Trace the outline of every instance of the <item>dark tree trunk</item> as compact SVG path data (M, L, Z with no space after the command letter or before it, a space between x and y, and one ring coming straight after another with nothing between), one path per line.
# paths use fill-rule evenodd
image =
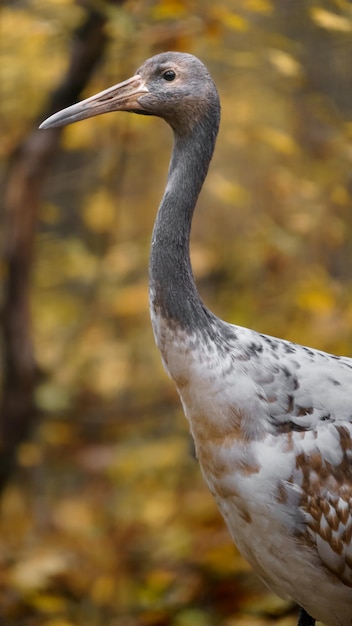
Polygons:
M34 353L31 329L30 297L30 282L33 254L33 246L41 189L48 167L58 148L61 129L46 131L33 130L17 148L13 155L5 184L4 201L3 262L6 274L3 305L1 316L3 331L2 343L3 359L2 396L0 402L0 448L1 452L0 475L0 493L6 483L15 464L17 447L28 436L36 421L37 415L34 400L34 391L39 375ZM104 52L106 37L104 30L106 19L105 14L89 7L88 2L84 21L74 33L68 70L62 82L52 95L47 106L40 116L41 120L58 110L75 102L88 82L94 68ZM115 4L122 4L123 0L110 1Z

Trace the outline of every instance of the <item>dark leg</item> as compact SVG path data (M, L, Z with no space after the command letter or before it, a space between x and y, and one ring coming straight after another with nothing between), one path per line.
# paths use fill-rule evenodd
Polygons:
M315 626L315 619L314 619L302 608L300 608L299 612L298 621L298 625L296 626Z

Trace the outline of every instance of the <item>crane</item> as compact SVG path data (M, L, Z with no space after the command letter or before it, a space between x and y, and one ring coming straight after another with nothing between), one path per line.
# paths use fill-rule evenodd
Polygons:
M217 89L204 64L192 54L165 52L148 59L131 78L55 114L42 123L41 128L53 128L112 111L125 111L161 117L172 127L174 142L165 191L157 213L152 237L149 272L150 312L155 339L166 370L175 382L190 427L203 476L225 520L235 544L269 588L280 596L293 599L300 608L298 626L313 626L318 619L330 626L352 626L352 359L329 354L222 321L205 306L197 291L190 261L190 236L193 213L213 154L220 121L220 104Z

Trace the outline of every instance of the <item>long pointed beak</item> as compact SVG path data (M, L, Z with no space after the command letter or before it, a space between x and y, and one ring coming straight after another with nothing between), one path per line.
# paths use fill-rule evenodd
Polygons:
M138 73L129 79L96 94L78 103L64 109L56 113L43 121L39 128L44 129L53 128L62 126L105 113L118 110L123 111L133 111L144 110L138 101L140 96L148 92L145 82Z

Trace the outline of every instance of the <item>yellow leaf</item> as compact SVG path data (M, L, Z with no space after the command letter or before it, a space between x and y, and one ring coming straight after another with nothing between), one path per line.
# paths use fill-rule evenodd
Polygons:
M272 12L273 9L272 4L269 0L247 0L246 2L246 6L250 11L264 14L268 14Z
M64 255L62 259L63 263L63 269L65 272L67 279L72 280L78 280L90 282L96 277L97 268L98 264L97 259L88 249L86 245L81 241L72 237L71 239L66 242L66 250L64 251Z
M151 10L151 16L156 20L163 20L173 18L179 18L186 13L186 8L184 2L177 0L160 0Z
M291 55L288 53L278 49L270 49L268 53L270 61L274 67L278 70L278 72L285 76L294 78L302 76L303 73L301 64Z
M318 7L313 7L310 12L312 18L315 23L319 26L328 30L332 30L347 33L352 31L352 20L348 18Z
M97 354L90 366L86 378L92 390L99 394L106 396L115 396L128 382L130 375L129 363L126 357L126 350L118 343L113 343Z
M42 613L46 613L50 614L61 612L66 608L66 602L64 597L48 593L36 593L30 597L29 601L31 606L35 608Z
M208 185L214 195L222 201L238 206L243 206L248 203L249 198L248 191L241 185L235 181L231 181L226 178L220 173L215 173L209 181Z
M236 31L247 31L249 27L247 20L237 13L232 12L222 7L216 7L213 11L213 15L226 27Z
M332 308L334 304L334 299L332 295L324 285L309 285L308 283L302 291L297 293L297 302L302 309L320 314L321 315L328 313Z
M83 213L82 217L87 227L94 231L99 233L108 232L112 228L115 223L116 218L115 203L109 193L105 189L101 189L95 193L91 195L82 212Z
M12 569L10 576L13 585L23 590L33 590L45 587L51 578L67 571L69 567L69 557L61 551L50 550L46 550L41 552L37 552L16 564Z
M61 528L69 532L75 533L79 535L90 534L95 525L94 514L88 502L80 500L68 498L56 504L55 511L55 522Z
M146 499L143 509L140 513L141 518L147 523L153 526L164 526L167 522L167 520L175 514L177 507L174 496L171 492L166 492L162 493L159 489L159 493L154 493L153 498Z
M293 139L287 134L280 130L276 128L270 127L263 127L260 132L261 139L264 141L278 152L283 154L290 155L294 154L297 150L297 146Z

